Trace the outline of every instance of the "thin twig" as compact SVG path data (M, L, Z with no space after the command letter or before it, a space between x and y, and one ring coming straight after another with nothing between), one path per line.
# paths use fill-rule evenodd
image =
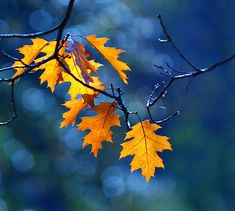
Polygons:
M225 64L235 59L235 54L232 55L214 64L207 68L201 69L200 71L188 72L183 74L179 74L174 76L171 76L169 82L164 85L162 89L159 93L156 98L149 97L146 105L149 116L150 117L152 121L156 122L152 116L150 111L150 107L154 105L157 102L164 96L166 92L173 83L174 81L183 79L188 78L194 78L205 73L212 71Z
M166 70L163 66L159 66L155 65L157 67L163 70L169 78L167 84L164 80L164 86L155 85L154 89L148 97L146 105L148 114L150 118L153 122L160 123L167 121L171 119L178 114L178 112L162 120L158 121L154 119L152 114L151 113L150 108L162 98L164 97L167 91L173 83L174 81L183 79L188 78L190 78L190 82L196 77L205 73L212 71L221 66L235 59L235 53L228 57L206 68L200 69L195 66L179 49L175 44L168 32L166 27L162 20L162 19L161 15L157 15L161 26L167 39L168 40L159 40L162 42L169 42L176 51L181 58L190 66L195 70L195 71L183 73L175 69L166 63L169 68L173 71L181 74L175 75L173 75ZM162 87L158 94L154 99L153 96L159 89L159 87Z
M31 34L0 34L0 38L14 38L12 37L25 38L36 37L38 36L47 34L52 32L58 29L57 41L54 54L46 59L43 60L35 64L26 64L20 59L14 57L2 51L3 55L15 61L19 61L25 66L22 68L25 68L24 72L11 78L0 78L0 83L3 82L10 82L11 84L11 99L13 110L13 114L12 118L5 122L0 122L0 126L8 125L10 123L15 119L17 115L14 97L14 85L16 80L22 77L33 70L34 69L41 66L41 65L46 63L51 60L56 58L58 55L61 40L63 31L65 26L66 25L71 14L72 8L73 8L74 0L70 0L70 1L67 7L66 13L63 19L60 24L49 30L42 32L35 33ZM9 69L15 68L17 67L8 67L0 69L0 72L2 72Z
M7 82L11 82L15 81L20 78L24 76L28 73L32 71L34 69L41 66L41 65L46 63L52 60L53 59L55 59L55 55L53 55L39 62L34 64L30 64L28 68L27 66L23 73L20 74L15 76L16 77L8 78L0 78L0 83Z
M17 116L17 112L15 102L14 87L15 81L14 79L11 83L11 92L10 101L12 105L12 108L13 112L12 117L8 120L4 122L0 122L0 126L5 126L9 124L14 121Z
M200 69L195 66L182 52L176 45L172 39L172 38L168 32L164 23L160 14L156 16L158 17L158 18L161 26L165 35L167 39L168 40L164 40L164 42L169 42L179 55L186 63L194 69L194 70L199 71Z
M60 23L50 29L43 31L32 33L25 33L21 34L17 33L5 34L0 34L0 38L33 38L44 35L51 33L59 29L65 24L65 20L67 20L70 15L72 7L73 7L74 0L70 0L68 5L67 8L66 13L64 17Z
M71 72L65 64L57 57L58 58L56 58L59 63L63 68L65 72L71 76L74 80L78 82L84 86L88 88L105 96L115 100L118 104L120 108L119 109L124 113L125 119L125 123L127 127L128 130L130 130L129 116L131 112L128 111L126 106L124 105L122 97L122 93L120 88L117 89L118 95L111 94L105 91L106 90L101 90L94 87L84 82L78 78L72 73Z
M201 69L200 71L188 72L186 73L173 76L172 75L169 81L163 88L160 92L158 96L155 98L153 99L152 97L152 101L147 103L147 107L151 107L152 106L160 99L167 89L171 86L174 81L182 79L195 77L203 74L214 70L226 63L235 59L235 54L232 55L214 64L207 68Z
M171 115L164 119L155 121L155 123L160 124L166 122L170 120L174 117L180 114L180 111L176 111L175 113Z
M74 3L74 0L70 0L69 2L65 16L61 23L59 29L58 27L58 32L56 41L55 54L58 54L59 50L59 46L62 38L62 33L63 35L64 28L68 21L70 17ZM67 37L66 40L68 37L69 35L65 36Z
M3 50L1 50L1 52L3 55L4 56L9 59L13 60L14 61L18 61L23 65L25 66L23 67L29 67L30 65L31 64L26 64L23 60L13 56L7 53Z
M25 68L25 66L7 66L9 67L0 68L0 72L2 72L13 69L20 68Z

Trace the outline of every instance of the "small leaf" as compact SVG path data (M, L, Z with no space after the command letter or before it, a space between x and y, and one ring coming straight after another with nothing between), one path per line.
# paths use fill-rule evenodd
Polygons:
M24 66L24 64L30 65L42 50L48 43L46 40L39 38L31 39L32 43L31 45L25 45L17 50L19 51L19 52L25 56L21 59L22 61L15 61L12 67L19 66ZM14 77L23 73L25 69L26 68L15 68L16 72L13 76ZM22 62L25 63L23 64L22 64Z
M110 128L113 126L120 126L119 115L113 113L117 110L114 106L118 105L116 103L102 102L101 104L97 105L90 109L96 111L98 114L94 116L86 117L82 117L82 122L78 125L78 129L83 130L83 131L89 129L90 131L84 138L83 148L84 147L88 145L92 145L92 150L91 150L96 157L98 153L98 150L102 148L102 142L104 141L109 142L113 142L112 139L112 132Z
M84 102L83 98L79 98L81 99L73 99L68 101L63 105L70 110L63 113L63 117L64 119L62 123L61 121L60 128L66 127L70 124L74 125L76 121L78 115L81 111L82 110L88 106L88 104Z
M40 77L40 80L41 84L45 82L47 82L48 87L50 88L52 92L54 92L55 86L60 83L63 79L62 78L62 74L63 68L56 59L53 59L43 64L38 68L33 69L36 71L40 69L44 69ZM53 42L49 42L48 45L43 48L41 52L46 54L43 57L39 57L41 58L35 60L35 62L39 62L53 55L55 50L56 42L57 41L51 41ZM66 47L62 47L59 52L59 54L61 58L66 55L65 48ZM62 60L63 63L64 61L64 59L60 59Z
M130 69L127 64L119 60L118 59L119 54L125 52L124 50L118 49L111 47L106 47L104 46L105 44L109 39L104 37L98 38L95 35L91 35L84 38L103 55L105 59L109 60L108 61L118 73L123 82L127 84L127 77L125 71L130 71Z

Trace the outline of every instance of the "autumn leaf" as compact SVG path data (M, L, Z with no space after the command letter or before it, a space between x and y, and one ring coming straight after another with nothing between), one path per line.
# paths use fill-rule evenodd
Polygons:
M127 77L125 71L130 71L130 69L127 64L119 60L118 59L119 54L125 52L124 50L113 48L115 47L106 47L104 46L105 44L109 39L105 37L98 38L94 35L89 35L91 36L83 37L95 48L96 48L113 67L118 73L123 82L127 84Z
M78 115L81 111L82 110L88 106L88 104L84 102L83 98L78 98L80 99L73 99L68 101L64 104L63 105L70 110L66 111L68 112L63 113L63 117L64 119L62 123L61 121L60 128L66 127L70 124L74 125L76 121Z
M86 103L93 107L94 105L94 99L97 97L98 93L94 93L96 94L83 94L82 97L85 103Z
M22 61L15 61L12 67L20 66L24 66L24 64L29 65L34 62L35 63L39 62L53 55L55 50L56 42L57 41L47 42L47 41L40 38L34 38L36 39L32 39L32 45L25 45L17 50L19 51L19 52L25 56L20 60ZM55 85L62 81L62 77L61 73L63 70L58 61L55 59L53 59L43 64L39 67L33 69L33 71L37 71L41 69L44 69L40 77L41 84L45 82L47 82L52 92L54 91L55 87ZM26 68L16 68L16 73L12 76L14 77L23 73L25 69ZM65 54L65 47L62 47L59 52L59 56ZM44 53L44 55L40 56L40 53ZM36 57L41 56L38 58Z
M90 131L84 138L83 147L87 146L88 145L92 145L92 149L91 151L96 157L98 153L98 152L102 147L102 142L104 141L109 142L113 142L112 139L112 132L110 128L113 126L120 126L119 115L114 114L114 112L118 109L114 107L117 106L117 103L103 102L98 105L94 106L91 110L96 111L98 115L86 117L82 117L82 122L78 125L78 129L83 130L83 131L89 129Z
M88 71L89 70L96 72L97 70L96 66L94 66L89 60L88 62L88 57L90 57L90 53L87 52L84 46L80 43L76 41L74 41L70 36L67 41L67 47L74 56L75 57L74 61L81 71L81 74L86 83L90 82L94 81L93 80Z
M147 120L135 124L130 131L126 133L125 140L132 139L126 142L121 144L123 148L119 157L122 158L130 155L134 155L133 159L130 164L131 166L131 172L132 172L140 168L143 176L145 176L148 182L153 175L154 177L155 168L165 168L162 160L156 152L161 152L164 150L172 150L170 143L168 141L168 137L158 135L154 132L161 127L156 124L152 124Z
M46 40L39 38L31 39L32 43L31 45L25 45L17 50L24 56L21 60L22 61L15 61L12 66L13 67L19 66L17 67L26 66L23 64L30 65L42 50L48 43ZM13 76L14 77L23 73L25 69L26 68L13 68L17 71L16 72Z
M68 93L70 94L71 98L71 99L75 99L78 95L89 95L93 96L98 93L94 91L94 90L87 87L77 81L70 75L64 71L62 74L62 75L64 82L68 82L70 83L70 87ZM82 76L81 70L78 65L77 65L75 60L76 60L75 56L72 54L70 54L70 57L65 59L65 62L69 69L72 75L79 79L80 80L85 83L85 81L83 77ZM102 83L97 76L89 76L92 78L92 82L89 82L89 85L93 87L98 89L103 90L104 88L102 85ZM97 63L93 60L92 60L90 61L89 61L93 67L97 72L97 69L102 65L98 63ZM89 75L90 74L90 70L88 70Z
M39 68L38 68L33 69L36 71L40 69L44 69L40 77L40 82L41 84L45 82L47 82L48 87L50 88L52 92L54 92L55 86L60 83L63 79L62 78L62 71L64 70L63 68L56 59L53 59L41 65ZM44 47L41 51L41 52L45 54L45 55L35 60L35 62L39 62L53 55L55 50L56 42L57 41L50 41L47 46ZM59 54L61 58L66 55L65 49L67 49L64 47L60 48L58 55ZM62 59L61 60L64 64L64 59Z

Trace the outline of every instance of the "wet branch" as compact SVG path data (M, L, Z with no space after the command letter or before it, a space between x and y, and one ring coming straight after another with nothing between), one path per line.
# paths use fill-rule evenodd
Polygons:
M164 23L163 22L161 15L160 14L156 16L158 17L158 18L161 26L165 35L167 39L165 40L159 39L160 42L169 42L176 51L181 58L190 66L195 70L199 70L200 69L196 67L182 52L176 45L172 38L168 32L168 31Z
M166 81L162 81L160 85L159 84L155 85L155 87L151 93L148 97L146 105L149 116L152 121L156 123L162 123L167 121L171 119L175 116L179 114L179 111L178 111L166 118L162 120L158 120L158 121L154 119L150 109L153 105L157 103L160 99L164 98L168 90L175 81L187 78L192 79L200 75L210 72L235 59L235 53L220 61L215 63L212 65L205 68L201 68L201 69L197 67L190 61L187 58L179 49L175 44L172 39L168 32L166 27L162 20L161 15L157 15L161 26L167 39L167 40L158 39L162 42L169 42L176 51L181 58L192 68L194 69L194 71L183 73L167 65L172 71L178 73L175 75L173 74L167 70L162 66L155 66L163 71L164 75L168 78Z

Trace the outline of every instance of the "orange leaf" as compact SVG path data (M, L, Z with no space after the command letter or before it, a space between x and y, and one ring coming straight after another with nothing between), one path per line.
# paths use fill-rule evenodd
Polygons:
M120 158L122 158L130 155L134 155L133 159L131 163L131 172L132 172L140 168L143 176L145 176L148 182L153 175L154 177L155 168L165 168L161 158L158 156L157 152L161 152L164 150L172 150L170 143L168 141L168 137L155 134L155 131L161 127L156 124L151 124L148 120L135 124L130 131L126 133L125 139L132 139L120 145L124 148L121 150Z
M94 105L94 100L98 94L99 93L95 94L91 94L93 95L86 94L82 95L82 98L85 100L83 101L93 107Z
M96 111L98 114L94 116L87 117L83 117L81 122L78 126L78 129L83 130L83 131L89 129L90 131L84 138L83 148L84 147L88 145L92 145L92 150L91 150L96 157L98 153L98 150L102 148L102 142L104 141L109 142L113 142L112 139L112 132L110 128L113 126L120 126L119 115L114 114L114 113L117 109L113 106L117 106L117 103L114 103L104 102L100 104L95 106L90 109Z
M93 80L91 77L89 72L87 71L90 70L95 72L97 71L96 67L91 64L86 58L90 56L85 49L85 47L80 43L76 41L74 41L70 36L67 41L67 46L68 48L71 52L74 55L75 59L74 61L79 68L80 68L81 72L81 74L86 83L94 81Z
M84 38L103 55L105 59L109 60L108 61L114 68L118 73L123 82L127 84L127 77L125 71L130 71L130 69L127 64L119 60L118 59L119 54L126 51L119 49L118 49L111 47L106 47L104 46L105 44L109 39L104 37L100 38L98 38L94 35L91 35Z
M12 67L19 66L24 66L24 64L30 65L42 50L48 43L46 40L39 38L31 39L32 43L31 45L25 45L17 50L19 51L19 52L25 56L21 59L22 61L15 61ZM25 69L26 68L15 68L16 72L13 76L14 77L23 73ZM22 62L25 63L23 64L22 64Z
M93 95L97 93L93 90L83 85L74 79L72 76L65 72L62 73L62 74L64 82L68 82L70 83L70 87L68 93L70 94L71 98L71 99L75 99L79 94L82 95ZM83 77L82 76L81 70L77 64L76 63L75 59L76 59L74 55L71 52L70 57L71 58L66 58L65 61L70 71L74 76L80 80L85 83L85 81ZM93 82L89 82L89 85L98 89L99 89L103 90L104 88L102 85L102 83L97 76L89 76L92 78ZM92 60L92 61L89 62L93 65L93 69L97 69L96 70L102 65L98 63L97 63ZM90 73L90 70L88 70L88 73Z
M62 74L63 68L56 59L52 59L54 60L51 60L46 63L43 64L38 68L33 69L36 71L40 69L44 69L40 77L40 82L41 84L45 82L47 82L48 86L51 90L53 92L55 88L56 85L62 81ZM55 50L56 42L57 41L51 41L53 42L49 42L48 45L43 48L41 52L46 54L38 59L35 60L35 62L43 61L42 60L47 58L53 55ZM60 57L61 56L65 56L65 47L62 47L59 52Z
M78 115L81 111L83 109L87 107L88 105L88 104L83 102L85 101L82 98L78 99L74 99L66 102L64 105L66 108L70 109L70 110L62 114L64 119L62 123L61 121L60 128L66 127L70 124L74 125L76 121L76 119Z
M11 66L20 66L29 65L34 62L36 63L41 61L53 55L54 53L55 48L56 44L56 41L48 42L45 40L38 38L34 38L36 39L32 39L32 45L26 45L18 49L20 53L24 55L25 56L21 59L22 61L17 61ZM36 70L44 69L44 70L40 77L41 84L47 81L48 85L48 88L49 86L52 92L53 92L55 88L55 85L61 82L62 80L61 76L62 77L61 73L63 69L55 58L43 64L39 67L33 69L33 71L38 71ZM24 72L25 68L16 68L16 73L12 76L14 77ZM65 54L65 47L62 47L59 52L61 56ZM44 53L45 55L40 56L40 53ZM40 58L37 58L39 54ZM24 63L23 65L22 62Z

